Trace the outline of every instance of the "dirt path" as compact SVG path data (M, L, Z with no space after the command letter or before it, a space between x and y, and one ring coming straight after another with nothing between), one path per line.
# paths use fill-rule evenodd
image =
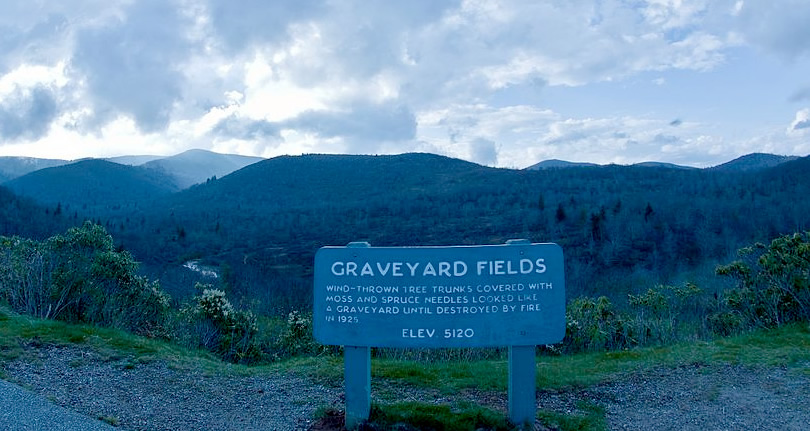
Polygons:
M8 379L22 385L62 406L93 418L105 417L121 430L304 430L310 427L315 410L322 406L342 407L341 388L322 386L299 376L282 374L265 377L208 376L198 371L174 370L162 362L134 364L126 359L110 360L74 347L65 348L47 347L31 352L25 360L14 360L3 367ZM610 429L619 430L805 430L810 429L810 373L776 368L750 368L735 366L702 367L692 366L673 369L662 369L641 373L586 389L557 392L541 391L538 395L539 408L566 413L576 412L582 402L604 407ZM454 396L440 395L436 391L386 387L384 382L375 382L375 392L388 398L431 400L452 403ZM505 410L505 394L467 391L457 396Z

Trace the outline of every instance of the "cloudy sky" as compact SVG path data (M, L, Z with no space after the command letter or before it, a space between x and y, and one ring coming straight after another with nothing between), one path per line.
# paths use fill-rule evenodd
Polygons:
M384 154L418 151L442 154L492 166L522 168L545 159L625 164L652 160L702 167L715 165L753 151L806 156L810 151L810 0L404 0L2 0L0 7L0 154L69 159L134 154L172 155L193 148L268 157L284 154L319 153Z

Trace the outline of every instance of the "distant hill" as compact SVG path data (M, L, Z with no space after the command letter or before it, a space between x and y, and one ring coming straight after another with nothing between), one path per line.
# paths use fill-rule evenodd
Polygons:
M670 163L656 162L642 162L640 163L633 164L633 166L644 167L662 168L679 169L684 169L688 170L697 169L692 167L674 164Z
M145 163L160 159L165 158L165 156L150 155L124 155L126 156L121 156L106 158L104 160L124 165L139 166Z
M228 154L222 154L203 150L193 149L174 156L157 159L143 163L142 167L166 174L174 178L176 184L180 189L184 189L192 185L202 183L213 177L222 177L247 166L263 160L263 158Z
M135 206L143 202L178 190L171 177L142 167L126 166L98 159L89 159L61 166L43 169L28 174L6 183L6 186L17 194L28 197L42 204L49 205L61 204L63 211L77 211L87 216L95 216L99 210L115 210L129 206Z
M50 167L60 166L71 162L65 160L51 159L44 159L28 157L0 157L0 184L5 182L37 170Z
M553 169L575 167L588 167L599 166L598 164L590 163L576 162L572 162L556 159L549 159L551 160L546 160L525 168L525 170L534 170Z
M708 169L723 171L751 171L771 168L799 158L795 156L787 156L762 153L754 153L745 155L733 160Z
M762 153L753 153L707 169L726 171L750 171L763 169L773 167L786 162L799 158L795 156L784 156ZM590 166L603 166L599 164L571 162L555 159L551 159L540 162L524 169L529 170L558 169L563 168ZM698 169L690 167L669 163L649 161L634 164L631 166L682 169Z
M456 159L426 153L411 153L393 156L318 155L284 156L268 159L244 168L208 185L179 194L175 199L197 201L236 200L252 206L255 199L262 207L285 208L319 207L328 201L338 203L342 206L367 203L373 199L390 199L404 193L414 196L419 193L440 193L452 188L481 186L475 183L465 185L463 178L470 173L496 172L500 170Z

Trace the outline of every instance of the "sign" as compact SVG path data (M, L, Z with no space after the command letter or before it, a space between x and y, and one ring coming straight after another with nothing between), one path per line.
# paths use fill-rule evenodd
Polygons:
M563 339L565 331L565 282L562 249L556 244L527 244L516 245L437 247L323 247L317 253L315 259L314 290L314 336L321 344L379 347L466 347L523 346L556 343Z

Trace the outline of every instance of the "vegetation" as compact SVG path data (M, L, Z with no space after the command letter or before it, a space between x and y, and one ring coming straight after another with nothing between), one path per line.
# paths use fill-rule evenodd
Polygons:
M94 180L78 183L42 175L40 182L72 185L82 196L56 193L57 187L40 187L46 209L76 223L88 218L102 225L142 263L141 273L160 280L164 289L177 299L188 299L197 294L193 287L198 280L226 292L233 303L248 305L257 313L285 318L291 311L311 308L312 255L321 246L364 240L376 245L494 244L513 238L558 242L566 252L566 274L569 297L605 295L611 302L624 309L628 294L639 294L658 284L680 286L689 281L714 294L725 287L715 282L708 283L715 265L730 261L738 248L807 229L810 201L794 198L810 193L810 158L797 159L766 170L743 171L682 169L635 166L601 166L529 171L493 169L425 153L378 157L315 155L269 159L178 193L151 192L156 180L116 171L123 184L112 201L87 202L87 196L108 196L108 166L88 164L83 173ZM181 266L192 258L219 269L221 277L216 280L201 278Z
M238 364L269 364L331 381L340 381L339 348L320 346L312 337L311 294L312 257L317 247L364 239L376 245L490 244L517 237L560 243L566 252L567 310L566 338L560 345L538 347L539 387L585 386L653 365L728 362L792 365L810 360L810 234L807 230L810 201L795 198L810 193L810 159L805 157L759 173L609 166L530 172L492 169L427 154L391 157L314 156L272 159L177 194L148 191L159 182L150 177L142 193L125 202L82 205L68 200L43 208L0 189L0 235L0 253L0 335L16 338L0 346L0 358L20 354L20 341L126 345L130 354L152 357L177 349ZM503 390L507 378L504 349L409 350L374 349L374 378L451 393L462 389ZM582 405L573 417L540 411L544 423L564 429L599 428L605 424L598 406ZM383 426L422 422L417 413L434 408L419 404L377 406L375 419ZM429 426L450 429L465 416L480 426L498 429L498 420L475 406L431 409L431 416L457 416L456 422L438 422ZM189 274L180 264L197 258L219 269L217 278ZM116 341L115 328L151 337L150 341ZM82 218L97 220L68 228ZM42 318L83 325L74 327Z
M384 430L426 430L449 431L462 431L484 429L495 431L505 431L514 429L501 413L483 407L467 404L454 409L446 405L438 405L421 402L407 402L382 406L378 405L372 406L369 422L373 423Z

